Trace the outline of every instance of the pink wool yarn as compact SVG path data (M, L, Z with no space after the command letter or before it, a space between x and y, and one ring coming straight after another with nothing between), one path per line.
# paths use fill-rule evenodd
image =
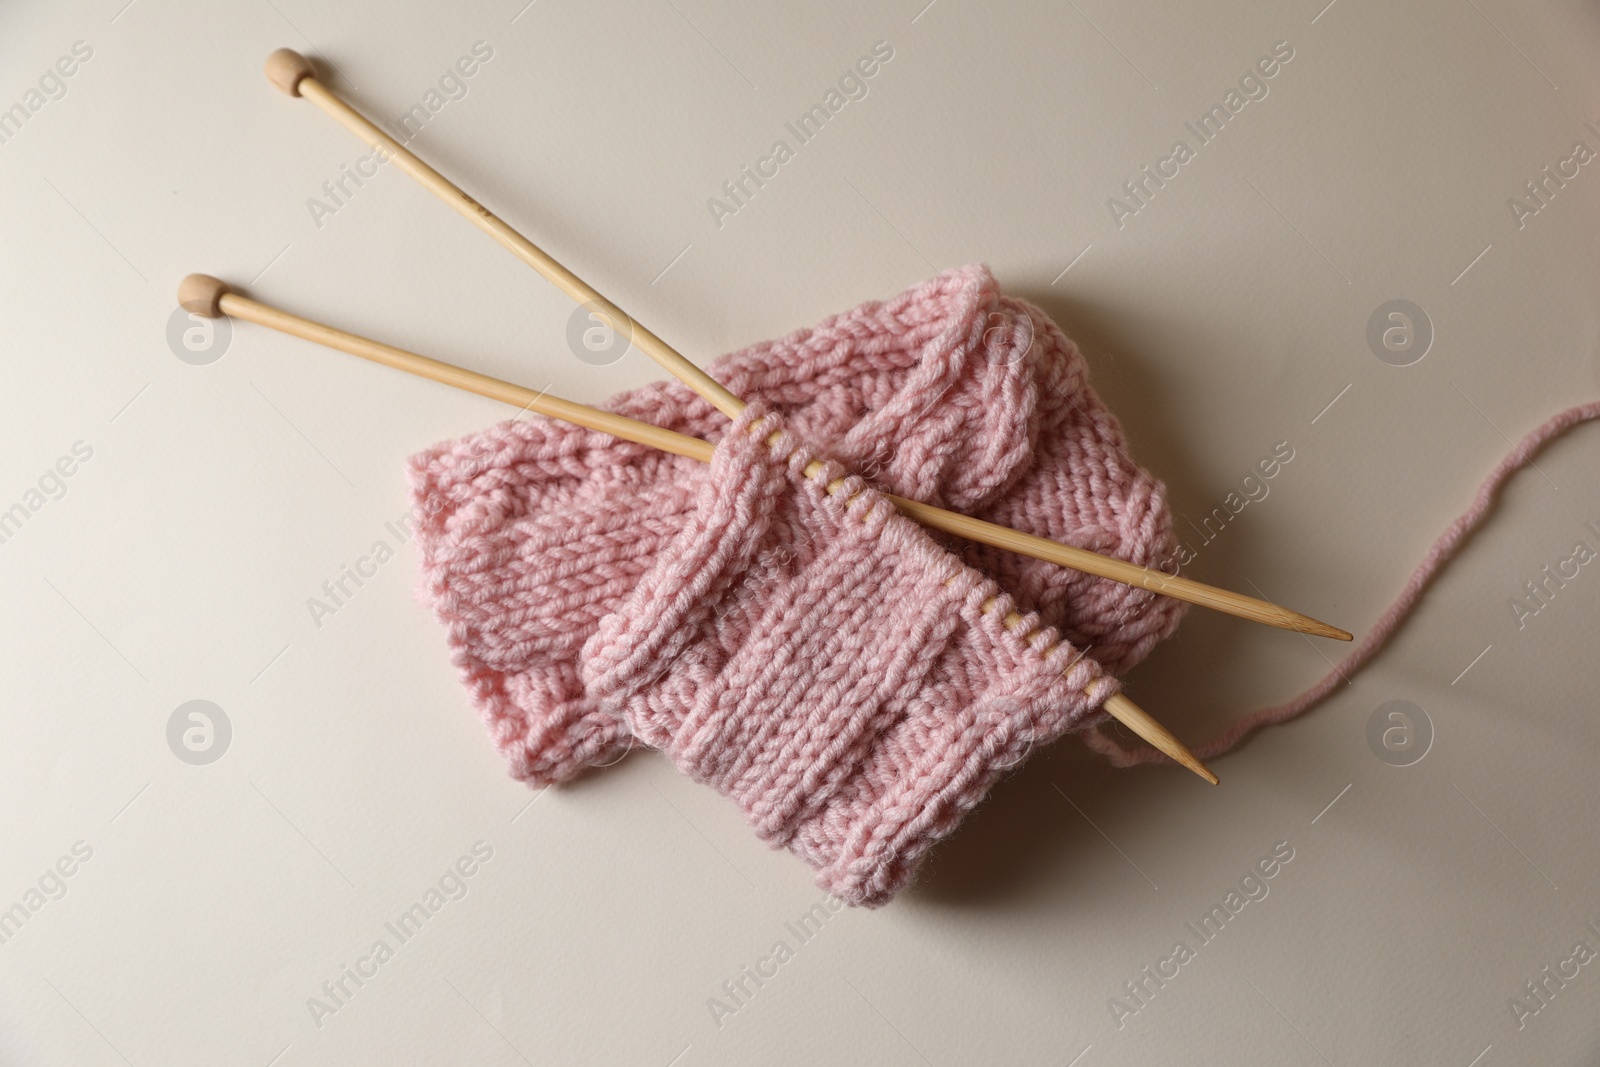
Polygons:
M1353 649L1318 682L1286 702L1251 712L1234 721L1221 735L1191 750L1204 760L1231 750L1257 729L1291 720L1315 706L1381 651L1447 563L1490 513L1498 493L1511 476L1532 463L1534 457L1545 445L1574 427L1600 418L1600 401L1591 401L1562 410L1531 431L1497 464L1480 485L1469 507L1441 532L1417 566L1400 593ZM1086 744L1117 767L1129 767L1141 764L1171 762L1165 755L1147 745L1129 751L1102 733L1092 732L1085 735Z
M1121 429L1090 388L1081 353L1039 309L1002 295L983 266L946 272L888 302L875 302L712 364L712 375L755 403L736 428L679 383L656 384L619 397L609 406L626 415L720 442L711 468L561 423L515 420L413 457L409 475L420 514L421 593L441 621L470 696L516 776L543 785L617 758L637 740L664 750L684 771L735 799L761 837L814 865L820 884L853 904L881 905L912 876L917 862L1032 745L1099 722L1115 680L1177 626L1184 606L1167 598L978 545L941 546L853 474L834 496L821 487L853 470L875 487L1154 567L1175 553L1162 486L1128 459ZM798 473L814 453L833 463L821 484ZM1002 624L1010 610L1023 617L1013 633Z

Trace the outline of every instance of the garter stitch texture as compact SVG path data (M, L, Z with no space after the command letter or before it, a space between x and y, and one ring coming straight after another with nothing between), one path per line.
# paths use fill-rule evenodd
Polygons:
M614 399L613 411L719 442L711 467L545 419L508 422L413 457L409 472L419 513L420 592L441 621L470 696L516 776L543 785L617 758L637 741L664 750L684 772L734 798L763 839L794 851L818 870L818 883L851 903L881 905L912 876L917 862L1031 746L1104 720L1098 709L1124 672L1178 625L1183 604L986 546L959 544L960 558L891 508L871 486L1153 567L1175 552L1162 486L1129 460L1119 425L1089 387L1083 357L1040 310L1001 295L987 269L979 265L945 273L885 303L876 302L713 363L709 371L738 395L760 400L734 425L678 383L655 384ZM830 457L826 477L809 480L799 473L813 455ZM1012 610L1023 619L1011 632L1002 623Z

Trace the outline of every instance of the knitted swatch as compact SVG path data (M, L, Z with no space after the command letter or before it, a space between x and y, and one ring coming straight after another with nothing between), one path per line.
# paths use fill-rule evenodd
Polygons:
M1096 710L1126 671L1178 625L1181 603L986 546L959 544L959 559L863 483L1023 530L1153 567L1168 563L1175 549L1161 485L1127 459L1120 427L1089 387L1082 356L1041 311L1001 294L985 268L969 267L713 364L709 371L738 395L762 400L733 425L677 382L645 387L608 405L624 415L720 442L711 467L559 423L515 420L412 458L423 596L446 627L455 664L515 776L543 785L617 758L637 740L665 751L684 772L733 798L765 841L790 848L818 870L818 883L850 903L881 905L912 876L917 862L1032 745L1104 720ZM822 477L800 473L813 454L832 457Z

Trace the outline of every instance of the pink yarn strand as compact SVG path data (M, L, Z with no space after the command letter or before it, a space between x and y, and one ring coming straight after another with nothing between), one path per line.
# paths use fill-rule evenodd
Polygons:
M1494 469L1481 484L1470 507L1441 533L1390 607L1379 618L1371 630L1329 674L1291 700L1242 716L1219 736L1193 750L1202 759L1227 753L1257 728L1279 724L1303 714L1324 699L1342 681L1346 681L1386 644L1436 575L1489 512L1500 489L1510 476L1529 464L1546 443L1576 425L1600 417L1600 400L1565 409L1529 433ZM1084 735L1085 743L1116 767L1171 761L1153 748L1125 749L1103 733L1091 730Z

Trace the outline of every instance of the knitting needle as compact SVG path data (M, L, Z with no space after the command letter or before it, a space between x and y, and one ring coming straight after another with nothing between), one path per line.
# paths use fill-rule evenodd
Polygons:
M307 98L375 149L386 162L392 162L479 227L579 303L598 305L598 310L610 323L627 326L618 331L729 418L736 418L745 406L742 401L646 328L632 321L596 290L409 151L319 81L308 59L289 48L275 50L264 64L268 79L288 95Z
M241 295L216 278L192 273L179 286L179 303L189 312L213 318L229 315L397 369L507 403L529 411L709 464L716 448L710 442L540 392L314 322ZM1103 709L1151 745L1214 785L1218 778L1156 720L1119 692L1106 700ZM1023 619L1012 612L1003 622L1015 634ZM806 477L815 477L823 468L816 461L805 468ZM903 511L911 502L891 495L887 498ZM841 491L842 479L824 487L831 494ZM991 600L981 608L988 612L996 602ZM1055 543L1035 538L1047 546ZM1028 634L1018 634L1026 642Z
M743 401L642 325L635 322L592 287L374 125L318 79L309 61L291 49L279 49L270 55L264 67L270 82L289 95L309 99L579 303L590 305L630 341L728 417L735 418L745 408ZM929 526L988 544L1278 628L1345 641L1353 640L1351 633L1281 606L1178 576L1039 538L913 501L896 501L908 515Z

